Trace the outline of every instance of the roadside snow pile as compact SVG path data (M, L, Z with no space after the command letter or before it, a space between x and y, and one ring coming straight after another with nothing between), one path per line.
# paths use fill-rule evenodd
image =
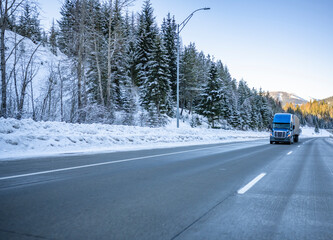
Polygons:
M60 122L36 122L30 119L21 120L0 118L0 159L15 157L38 156L61 153L82 153L110 151L119 151L181 146L188 145L243 141L269 138L269 132L261 132L211 129L204 128L191 128L187 123L182 123L179 129L176 128L176 122L172 121L168 126L159 128L154 128L131 126L99 124L75 124ZM306 127L302 127L302 131L301 138L312 137L326 137L333 136L329 132L321 129L319 134L314 132L314 128Z
M318 134L317 132L316 134L315 129L315 128L311 127L301 127L302 131L302 132L300 136L301 138L314 137L333 137L333 135L326 130L324 129L320 129Z
M202 128L192 128L183 122L178 130L176 124L173 120L168 126L161 128L154 128L131 126L116 125L96 124L75 124L60 122L36 122L30 119L19 120L13 119L6 119L0 118L0 158L5 158L25 156L33 156L53 154L57 153L80 152L113 151L143 149L189 145L239 141L244 141L269 138L269 132L238 131L232 130L222 130Z

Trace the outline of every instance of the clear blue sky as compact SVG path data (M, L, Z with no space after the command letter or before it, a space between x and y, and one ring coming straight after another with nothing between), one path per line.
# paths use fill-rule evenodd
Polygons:
M175 16L178 24L184 20L193 10L203 7L211 7L210 11L201 11L196 13L181 33L184 45L194 41L198 49L214 56L228 66L232 76L239 80L243 78L250 87L261 88L266 91L285 91L294 93L304 98L312 97L320 99L333 96L333 0L201 0L151 0L157 21L159 25L168 12ZM47 25L54 18L58 20L60 7L63 1L59 0L38 0L42 11L41 16L43 24ZM137 0L129 10L140 11L144 0Z

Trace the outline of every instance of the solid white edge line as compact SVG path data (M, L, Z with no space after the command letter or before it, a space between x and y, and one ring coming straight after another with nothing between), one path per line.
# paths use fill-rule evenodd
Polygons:
M0 177L0 181L5 180L17 178L26 177L44 174L51 173L66 171L78 169L93 167L118 163L134 161L149 158L160 157L164 156L173 155L191 152L216 148L221 147L219 146L216 146L212 147L202 148L189 150L176 152L170 153L161 154L146 156L134 158L120 160L104 162L100 163L84 165L72 167L63 168L51 170L37 172L24 174L9 176L4 177Z
M262 173L260 174L250 182L242 188L237 191L238 194L243 194L245 193L251 188L260 180L266 175L266 173Z
M288 155L292 154L292 152L294 151L291 151L286 154Z

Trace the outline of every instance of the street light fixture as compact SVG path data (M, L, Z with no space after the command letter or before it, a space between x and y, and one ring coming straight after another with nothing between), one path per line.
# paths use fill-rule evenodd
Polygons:
M179 39L180 37L180 33L188 22L191 19L195 12L202 10L210 10L209 6L204 8L201 8L194 11L181 23L177 25L177 128L179 128L179 59L180 43Z

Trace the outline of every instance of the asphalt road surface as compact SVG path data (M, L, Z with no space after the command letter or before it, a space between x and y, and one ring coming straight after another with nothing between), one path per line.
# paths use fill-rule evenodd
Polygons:
M4 161L0 161L0 239L176 239L333 239L333 138L317 138L315 139L300 139L299 143L288 145L269 144L269 140L149 150L88 155L81 156L68 154L57 157Z

